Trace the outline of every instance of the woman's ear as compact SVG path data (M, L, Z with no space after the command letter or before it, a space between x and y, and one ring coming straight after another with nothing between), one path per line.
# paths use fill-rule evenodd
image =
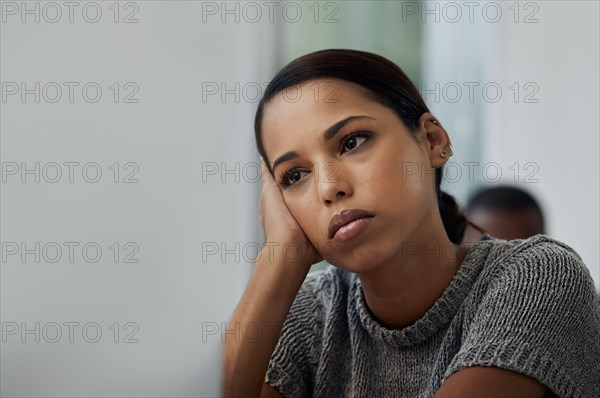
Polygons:
M428 112L425 112L419 119L419 132L421 145L427 151L430 161L431 167L436 168L442 167L447 161L452 154L452 146L448 134L435 117Z

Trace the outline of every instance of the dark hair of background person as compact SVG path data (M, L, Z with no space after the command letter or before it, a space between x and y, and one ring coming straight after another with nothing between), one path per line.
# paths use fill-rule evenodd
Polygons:
M331 49L313 52L296 59L280 70L267 87L259 103L255 117L255 132L257 148L272 175L273 171L265 153L261 135L261 129L264 107L279 93L289 88L314 80L326 78L339 79L357 84L368 90L367 95L372 99L394 111L411 132L416 133L420 116L429 110L419 92L404 72L395 64L382 56L362 51L342 49ZM435 183L438 206L445 230L451 242L457 244L461 242L468 222L453 196L439 190L444 167L435 169Z
M483 188L470 197L467 203L467 212L473 212L476 210L498 210L510 212L514 212L531 209L536 212L539 217L540 225L540 229L539 233L545 233L545 222L543 212L539 204L534 197L522 189L510 186L496 186L498 187Z

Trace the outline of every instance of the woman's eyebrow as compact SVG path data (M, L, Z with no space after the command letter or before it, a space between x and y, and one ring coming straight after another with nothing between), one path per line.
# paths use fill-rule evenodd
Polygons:
M332 139L344 126L353 121L363 119L375 119L369 116L363 115L356 115L354 116L350 116L342 120L337 122L328 128L323 135L326 142Z
M375 120L375 118L369 116L363 115L354 115L345 118L337 122L325 130L323 134L324 140L328 141L335 137L336 134L345 126L349 123L358 120L366 119L370 119ZM293 159L299 156L296 152L290 151L279 157L274 161L272 169L274 171L277 166L285 161Z
M296 152L290 151L281 156L274 161L272 168L273 171L275 171L275 168L280 164L288 160L290 160L298 157L299 156Z

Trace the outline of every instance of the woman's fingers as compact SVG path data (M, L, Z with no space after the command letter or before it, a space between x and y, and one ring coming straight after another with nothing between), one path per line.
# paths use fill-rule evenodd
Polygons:
M267 241L272 241L273 237L280 245L292 244L303 248L304 254L307 258L314 259L320 258L317 251L307 237L305 233L292 214L285 202L281 189L273 176L269 171L265 163L261 163L261 189L259 210L260 214L259 218L265 234Z
M266 234L272 230L281 227L291 225L299 230L300 228L295 221L292 216L284 201L283 196L279 187L263 161L261 168L261 191L260 204L261 222ZM278 224L272 224L275 220Z

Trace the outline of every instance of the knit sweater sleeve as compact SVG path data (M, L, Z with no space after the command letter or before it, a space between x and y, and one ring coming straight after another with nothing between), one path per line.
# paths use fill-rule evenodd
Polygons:
M496 264L495 273L464 331L461 348L445 373L444 380L458 370L472 366L491 366L514 371L538 380L559 397L573 397L577 398L600 397L600 304L596 297L594 283L588 270L578 255L567 245L549 238L538 239L536 243Z
M311 397L314 386L314 376L320 351L320 331L322 327L322 303L319 299L323 281L323 270L309 274L303 283L291 307L283 326L276 346L270 360L265 378L265 382L273 387L285 398Z

